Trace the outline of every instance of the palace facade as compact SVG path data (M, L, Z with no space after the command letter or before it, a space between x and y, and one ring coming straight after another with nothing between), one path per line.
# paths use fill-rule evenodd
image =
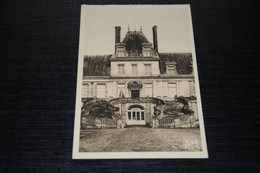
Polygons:
M163 110L156 113L155 107L163 103L168 103L177 102L177 98L188 98L188 106L194 113L196 119L198 119L197 112L196 96L191 53L158 53L157 25L153 27L153 44L148 40L142 31L128 31L123 39L121 39L121 27L115 26L115 52L111 55L84 56L84 62L82 92L82 107L88 98L93 98L106 101L112 105L119 108L111 117L118 120L124 125L141 125L154 124L153 118L162 119L167 116Z

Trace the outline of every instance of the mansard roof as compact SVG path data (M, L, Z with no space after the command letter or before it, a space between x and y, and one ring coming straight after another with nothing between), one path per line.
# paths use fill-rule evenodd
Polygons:
M122 42L126 44L126 50L129 54L130 51L136 51L137 49L138 53L142 53L142 44L145 43L149 43L149 42L145 36L142 31L128 31Z
M165 74L166 72L166 62L176 62L176 66L178 74L191 74L192 72L192 54L190 53L159 53L160 58L159 62L160 74ZM109 59L110 59L112 55L95 55L93 56L85 56L84 58L83 75L86 76L109 76L109 72L110 64Z
M192 54L190 53L159 53L160 57L160 61L159 66L161 75L166 73L166 62L174 62L176 63L176 67L178 74L191 74L193 69L192 68Z
M83 72L83 76L108 76L109 74L109 69L110 65L109 60L110 59L112 55L91 55L89 56L84 56Z

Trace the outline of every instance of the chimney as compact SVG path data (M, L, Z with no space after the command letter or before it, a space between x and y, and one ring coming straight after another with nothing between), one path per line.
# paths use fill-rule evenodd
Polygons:
M158 46L157 33L157 26L155 26L157 25L153 26L152 30L153 28L153 45L156 52L158 53Z
M115 26L115 43L120 43L120 35L121 27L119 26Z

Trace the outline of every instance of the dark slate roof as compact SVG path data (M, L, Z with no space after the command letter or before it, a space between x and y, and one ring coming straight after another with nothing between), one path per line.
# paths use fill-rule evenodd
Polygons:
M85 56L84 59L83 72L83 76L108 76L109 74L109 69L110 65L109 60L110 59L112 55L96 55L92 56Z
M159 53L160 59L160 64L159 69L160 67L160 72L161 74L165 74L166 72L166 61L171 62L173 61L177 63L176 66L178 74L191 74L192 72L192 54L190 53Z
M160 70L160 74L165 74L166 72L166 62L172 62L172 61L176 62L176 66L178 74L191 74L192 70L192 54L190 53L159 53L160 59L160 64L159 66ZM110 59L112 55L96 55L94 56L85 56L84 58L83 75L86 76L109 76L109 72L110 64L109 59Z
M149 43L149 42L145 36L142 31L128 31L122 42L126 44L126 49L129 54L130 50L134 51L136 50L139 52L137 53L142 53L142 43Z

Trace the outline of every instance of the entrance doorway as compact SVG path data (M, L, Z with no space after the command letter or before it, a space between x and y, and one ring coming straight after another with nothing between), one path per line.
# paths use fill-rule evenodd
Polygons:
M140 97L139 94L139 90L131 90L131 97L134 98L139 98Z
M128 110L127 119L127 125L145 125L145 112L143 107L139 105L132 105L134 106L130 106Z

